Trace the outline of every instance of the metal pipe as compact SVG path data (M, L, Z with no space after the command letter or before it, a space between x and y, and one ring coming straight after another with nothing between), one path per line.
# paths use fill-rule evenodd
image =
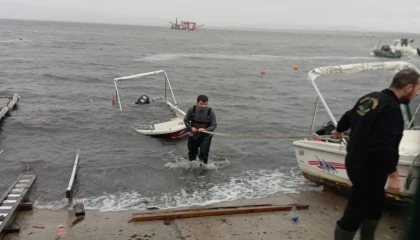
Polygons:
M319 98L319 99L323 105L328 115L336 128L337 125L337 122L332 113L326 102L323 97L315 83L312 79L309 79L311 82L315 90L316 91Z
M323 97L315 83L315 81L310 78L309 78L314 88L317 93L317 94L327 113L333 123L336 128L337 126L337 122L330 109ZM343 141L345 144L347 143L345 139L343 139Z
M122 110L122 108L120 99L117 86L116 80L114 80L114 82L116 89L117 96L119 104L120 110L121 112Z
M168 77L166 73L166 71L163 71L165 75L167 82L169 86L169 88L173 97L174 101L174 105L178 105L177 104L172 88ZM165 86L165 102L166 100L166 84Z
M309 135L312 135L313 133L313 129L315 120L318 107L319 103L319 97L317 97L316 105L314 111L312 122Z
M414 124L413 124L416 117L420 108L420 103L417 107L415 112L411 120L408 125L408 128L414 129Z

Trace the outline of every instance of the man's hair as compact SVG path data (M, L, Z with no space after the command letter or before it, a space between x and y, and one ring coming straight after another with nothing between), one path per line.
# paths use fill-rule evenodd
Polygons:
M199 95L197 98L197 102L200 102L201 101L205 103L206 102L208 102L208 97L205 95Z
M420 83L419 82L420 74L413 69L408 68L403 70L402 70L395 75L392 82L390 86L390 88L398 89L402 89L407 86L407 85L412 84L415 86Z

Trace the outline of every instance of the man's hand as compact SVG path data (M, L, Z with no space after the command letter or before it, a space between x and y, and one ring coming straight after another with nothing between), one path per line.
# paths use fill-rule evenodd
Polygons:
M399 176L398 171L396 171L388 175L388 183L387 190L392 192L396 192L400 191L401 187L401 182Z
M331 133L334 139L335 138L340 140L340 142L341 142L343 138L343 134L344 135L342 132L338 132L336 129L331 132Z
M200 128L199 127L198 132L202 132L207 130L203 128Z
M197 128L193 127L192 126L191 130L194 134L195 133L199 130Z

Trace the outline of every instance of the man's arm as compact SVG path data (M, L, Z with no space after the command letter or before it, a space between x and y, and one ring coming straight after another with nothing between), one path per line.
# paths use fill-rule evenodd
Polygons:
M342 118L338 121L337 125L336 130L341 133L346 131L350 128L351 124L351 120L353 112L353 109L352 109L348 111L341 117Z
M192 108L189 108L186 113L185 117L184 118L184 123L187 129L190 131L192 130L191 124L190 120L191 122Z
M217 125L216 116L214 111L212 110L210 117L211 121L211 125L205 130L207 131L214 131L216 129Z

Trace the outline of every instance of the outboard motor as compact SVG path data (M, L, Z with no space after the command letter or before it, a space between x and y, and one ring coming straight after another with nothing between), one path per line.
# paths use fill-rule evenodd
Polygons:
M330 122L325 123L322 127L318 128L316 132L317 135L331 135L331 133L335 128L334 123L333 125L332 121L328 121Z
M139 99L134 103L137 104L149 104L150 102L150 100L148 96L147 95L143 95L139 97Z
M328 122L324 124L324 125L317 129L316 134L321 136L324 135L331 135L331 133L334 129L335 131L335 127L332 121L328 121ZM345 137L346 136L349 136L350 132L350 130L348 130L344 132Z

